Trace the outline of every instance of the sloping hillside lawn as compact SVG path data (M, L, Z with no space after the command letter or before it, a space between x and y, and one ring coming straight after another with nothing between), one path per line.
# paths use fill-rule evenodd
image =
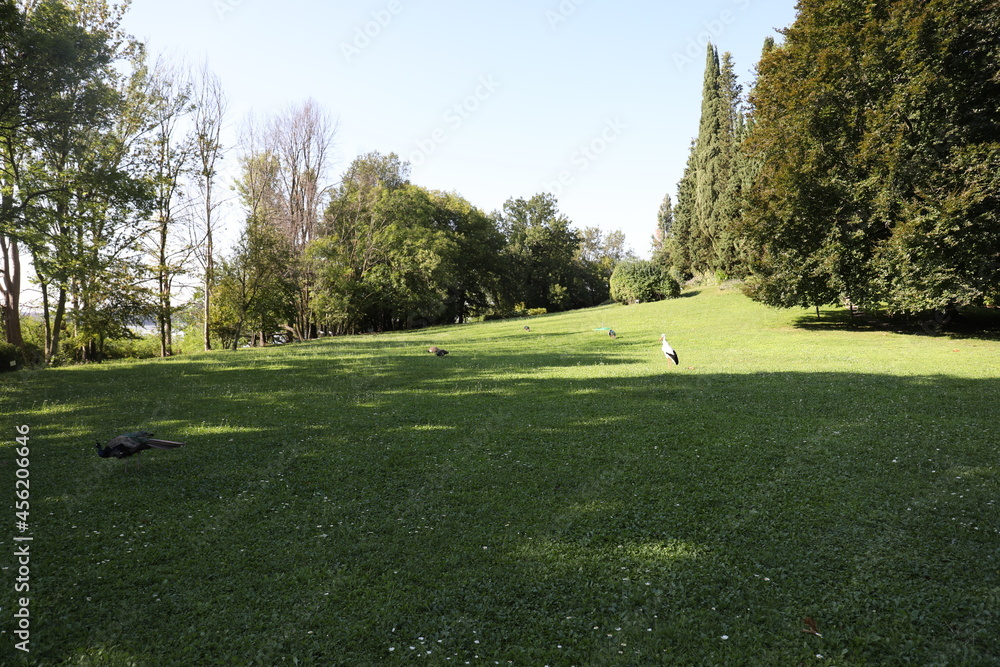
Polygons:
M983 337L928 336L809 323L810 313L771 310L714 287L664 303L605 307L523 321L498 322L143 362L25 372L2 376L3 471L11 537L30 534L30 654L14 649L16 543L6 548L0 663L51 665L863 665L1000 665L1000 476L1000 342ZM139 427L188 444L180 450L142 454L142 466L97 458L93 443ZM30 531L14 528L16 424L30 427ZM679 367L666 361L657 342L662 331L681 356ZM440 359L425 352L431 344L451 351Z

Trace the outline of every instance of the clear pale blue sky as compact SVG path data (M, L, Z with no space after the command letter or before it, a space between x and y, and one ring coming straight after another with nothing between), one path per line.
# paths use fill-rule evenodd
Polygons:
M340 121L331 176L335 180L358 154L370 151L393 152L413 162L411 181L429 188L456 191L487 212L499 209L507 199L553 190L574 226L624 230L631 248L646 257L662 196L674 196L698 122L706 38L733 54L742 83L749 83L765 37L793 22L794 0L704 0L700 2L653 2L634 0L508 0L502 3L449 0L361 0L353 2L322 2L318 0L134 0L123 27L149 44L152 54L164 52L198 65L204 60L221 79L231 103L230 145L246 113L270 114L312 97Z

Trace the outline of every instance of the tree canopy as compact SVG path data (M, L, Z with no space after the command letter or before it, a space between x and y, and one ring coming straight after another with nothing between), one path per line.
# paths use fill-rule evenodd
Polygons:
M746 293L779 308L844 303L868 309L943 319L959 307L996 303L1000 286L1000 171L1000 46L995 37L1000 26L1000 7L987 0L869 3L858 0L803 0L782 44L766 41L745 116L740 110L742 95L725 57L722 66L709 45L700 130L679 188L671 225L658 258L684 275L722 271L746 277Z

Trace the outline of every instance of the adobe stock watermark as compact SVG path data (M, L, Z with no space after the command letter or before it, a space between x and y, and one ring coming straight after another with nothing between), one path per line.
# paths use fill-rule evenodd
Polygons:
M243 4L244 0L213 0L213 6L220 21L225 19L227 15Z
M570 163L573 168L560 171L554 180L545 183L542 189L559 197L565 189L573 184L578 176L586 171L609 150L612 144L618 141L628 128L628 127L619 117L607 119L603 128L597 135L588 142L579 146L570 158Z
M678 71L692 64L703 62L707 45L714 40L718 40L725 31L727 27L735 23L740 13L744 12L751 6L752 0L731 0L731 4L735 9L723 9L716 18L704 21L702 25L705 29L688 38L684 49L675 51L673 55L673 62Z
M479 110L483 103L493 96L502 85L490 75L480 76L478 83L473 92L451 107L443 114L442 119L445 125L437 127L427 136L422 139L416 141L416 149L408 156L412 166L420 166L457 132L471 116Z
M31 577L32 534L30 521L30 449L29 445L30 429L29 425L20 425L16 427L17 436L15 483L15 519L14 524L19 534L13 538L15 545L13 553L17 563L14 590L17 595L15 607L17 611L13 613L14 625L13 635L18 641L14 645L16 649L26 653L30 652L32 613L33 606L29 597Z
M340 47L342 53L349 64L375 41L402 11L403 6L400 0L390 0L385 7L376 11L371 14L371 20L355 28L353 39L349 42L341 42Z
M545 15L547 21L552 31L557 30L560 25L568 20L587 0L561 0L557 7L553 9L546 10Z

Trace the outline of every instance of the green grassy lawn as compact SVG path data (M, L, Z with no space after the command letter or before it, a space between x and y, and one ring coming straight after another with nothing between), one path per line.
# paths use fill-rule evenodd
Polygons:
M799 326L803 313L772 310L710 287L669 302L593 309L515 322L498 322L153 361L16 373L2 377L3 470L13 538L15 423L31 428L31 653L14 650L14 542L6 548L0 663L58 665L478 665L1000 665L1000 478L998 474L1000 342L989 338L909 335L888 331ZM97 457L92 443L139 427L189 444L180 450L144 453L141 470ZM668 364L658 348L661 331L679 353L681 365ZM425 353L430 344L450 350L443 359ZM617 341L594 328L613 326Z

